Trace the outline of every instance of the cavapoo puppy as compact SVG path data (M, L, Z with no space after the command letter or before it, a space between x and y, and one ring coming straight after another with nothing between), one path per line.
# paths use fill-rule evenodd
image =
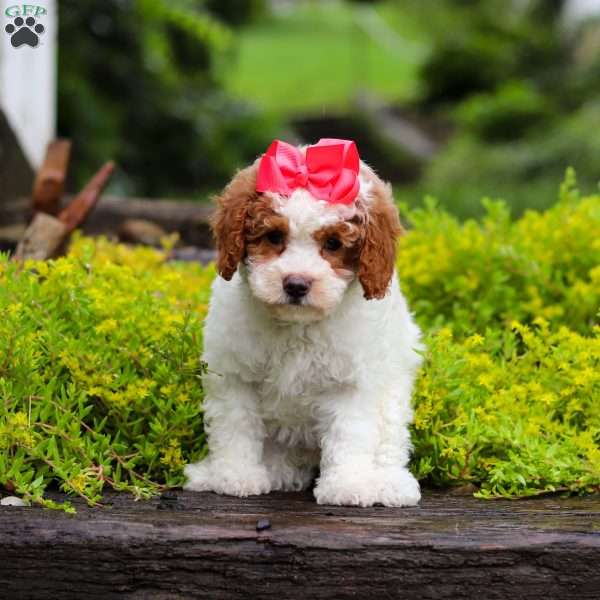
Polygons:
M267 493L273 490L301 490L309 487L319 471L314 493L318 504L410 506L420 501L419 485L407 467L411 446L408 427L412 417L411 392L419 363L419 331L408 310L395 273L396 240L402 230L389 187L361 160L354 142L323 138L316 145L298 148L277 140L255 164L239 172L222 192L214 221L220 276L214 282L204 336L204 358L210 371L205 378L205 423L210 453L204 461L186 466L187 489L242 496Z

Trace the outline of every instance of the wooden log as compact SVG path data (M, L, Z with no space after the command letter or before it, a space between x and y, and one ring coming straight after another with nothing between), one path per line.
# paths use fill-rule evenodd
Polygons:
M164 229L152 221L140 219L128 219L122 223L117 232L119 239L124 242L132 244L139 244L157 247L160 247L162 241L168 234Z
M161 227L168 233L177 232L184 244L207 248L211 248L214 244L209 223L214 209L211 204L196 202L174 200L120 197L107 195L102 197L83 229L85 233L92 235L107 234L115 235L124 222L131 219L137 219L149 221L155 223Z
M44 212L53 215L58 213L61 199L63 195L71 148L71 141L66 139L57 139L48 144L46 156L41 168L37 172L32 191L33 206L34 212Z
M132 598L157 599L194 598L353 599L357 598L450 599L474 598L519 600L539 598L598 599L600 587L600 498L549 498L521 501L480 501L473 498L427 493L419 507L402 509L317 506L311 493L279 493L243 499L178 491L178 496L138 503L123 495L109 495L107 509L90 509L78 503L77 516L34 508L0 508L1 553L0 568L0 590L5 598L32 598L91 599ZM257 532L258 520L268 519L270 527Z
M23 239L26 229L25 223L17 223L19 224L4 225L0 227L0 252L14 252L19 242Z
M69 233L82 225L95 206L105 185L107 184L114 169L114 163L111 161L103 165L82 190L59 214L59 220L64 223Z
M183 244L211 249L214 245L209 223L214 210L212 204L196 202L175 200L121 197L104 195L99 200L94 210L88 217L83 226L84 233L91 235L116 235L121 225L126 221L132 219L141 219L156 223L168 233L178 232ZM30 200L26 198L19 198L0 207L0 223L16 223L24 221L24 215L29 209ZM73 197L65 197L61 204L65 208Z
M32 210L30 197L19 195L18 197L7 200L4 203L0 198L0 225L8 225L25 224L31 217Z
M31 223L27 228L22 240L18 245L13 259L21 261L30 259L35 260L45 260L56 256L62 249L69 234L69 231L66 225L58 219L45 213L40 212L35 215Z
M83 189L59 214L57 218L42 212L36 213L22 240L18 245L13 260L44 260L55 257L63 252L69 237L76 228L82 225L96 203L114 168L114 164L110 162L103 166Z

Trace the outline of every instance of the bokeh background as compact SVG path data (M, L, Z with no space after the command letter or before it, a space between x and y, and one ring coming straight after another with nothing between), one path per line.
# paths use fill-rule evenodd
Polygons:
M241 167L262 153L273 138L312 143L320 137L348 137L357 140L362 157L394 184L397 199L415 206L429 193L461 218L481 214L481 197L504 198L516 216L529 207L540 208L553 204L567 165L575 167L582 190L596 189L600 174L600 6L595 0L384 0L104 0L100 2L59 1L58 134L75 140L70 187L78 189L104 160L114 158L120 166L111 190L122 194L207 200Z

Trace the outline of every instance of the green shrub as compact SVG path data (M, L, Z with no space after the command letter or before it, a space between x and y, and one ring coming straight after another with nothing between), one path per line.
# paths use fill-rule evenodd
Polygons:
M504 80L515 71L516 56L506 51L506 40L496 33L491 35L487 32L483 35L478 32L451 30L444 39L438 40L429 58L425 63L421 72L423 83L425 101L431 103L443 103L463 99L474 93L493 89L498 81Z
M545 0L529 2L506 12L506 3L501 0L491 0L471 2L452 0L437 2L423 2L422 10L427 12L427 23L432 22L431 28L435 42L432 50L421 69L423 102L434 105L449 104L468 98L472 94L494 90L502 83L514 79L524 79L541 84L545 91L556 93L554 83L559 73L561 77L568 63L569 47L565 36L561 34L560 10L552 10Z
M510 140L518 138L532 128L541 126L551 116L547 98L530 84L517 80L501 84L493 93L486 93L474 94L458 105L456 111L457 123L466 130L482 138L493 141L498 140Z
M545 319L538 317L531 328L516 321L503 331L490 331L484 336L475 334L462 340L454 340L449 327L430 337L426 363L415 396L416 409L413 436L415 447L413 464L417 477L437 486L473 484L479 497L522 497L557 491L574 492L600 492L600 327L595 326L590 337L584 337L563 326L553 330Z
M75 157L69 174L71 187L81 187L104 160L112 157L120 166L111 185L118 190L154 197L197 194L221 187L234 170L254 159L272 140L277 129L276 121L245 102L235 99L224 92L218 76L232 50L235 35L228 24L249 19L260 10L261 0L244 1L152 0L85 2L62 0L57 6L58 11L60 59L58 63L58 130L60 135L73 139Z
M511 222L505 204L486 202L487 214L482 221L461 223L429 201L426 208L408 214L413 228L403 242L397 259L402 285L421 325L428 333L426 362L415 394L414 467L419 478L437 486L474 484L479 497L521 497L556 491L577 492L600 491L600 254L600 195L579 199L571 171L561 189L560 202L544 213L529 211L518 222Z
M408 215L413 227L403 240L397 260L402 286L428 339L425 365L415 393L414 469L420 480L439 486L472 484L480 497L520 497L556 491L575 493L600 491L600 218L600 196L579 198L572 177L563 186L559 203L544 214L531 212L512 223L503 204L488 203L486 218L461 224L433 204ZM0 485L34 502L55 506L43 496L49 483L98 503L104 486L146 497L165 487L182 485L182 465L207 453L202 427L201 330L214 268L168 263L164 252L78 238L66 259L20 266L0 257Z
M104 484L145 497L157 491L160 485L181 485L184 458L203 455L202 418L199 349L201 345L201 327L214 269L165 264L165 253L144 249L130 250L122 246L82 239L75 242L68 258L19 266L3 257L0 261L0 452L0 484L24 496L26 500L49 504L42 496L50 481L58 482L62 490L85 497L92 504L99 501Z
M600 306L600 198L596 196L580 199L571 172L562 188L560 200L554 207L543 213L528 210L518 222L511 222L509 213L504 203L486 201L487 214L481 221L469 220L463 223L440 208L431 198L424 209L415 209L407 215L413 229L401 243L398 261L400 277L412 308L425 329L448 324L459 334L466 335L488 329L501 330L514 320L530 323L537 317L543 317L555 325L565 325L582 333L590 332Z
M600 125L600 101L592 100L573 112L566 118L549 121L546 127L540 128L519 139L487 142L467 130L453 137L443 152L436 156L427 167L420 188L439 197L449 211L462 218L481 216L480 197L492 194L505 200L510 206L515 216L520 215L525 208L546 209L555 202L554 190L567 165L572 165L578 173L579 182L583 189L596 190L599 180L597 158L600 154L600 137L596 133ZM491 122L497 117L497 113L490 116Z
M452 135L425 167L417 189L437 196L450 211L464 218L481 216L479 198L490 195L506 200L517 217L524 208L545 209L554 203L553 191L569 164L576 169L583 189L596 191L598 182L599 124L600 54L597 50L598 24L592 19L565 29L564 0L530 0L506 10L506 2L499 0L446 0L431 2L425 0L419 3L428 30L435 43L421 70L421 104L425 101L436 118L449 123Z

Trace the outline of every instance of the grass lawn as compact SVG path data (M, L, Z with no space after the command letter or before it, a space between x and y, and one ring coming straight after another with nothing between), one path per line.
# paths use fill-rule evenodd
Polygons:
M384 3L376 8L366 5L347 4L340 2L314 2L299 2L288 10L241 30L237 37L235 54L230 58L231 63L221 68L225 86L230 92L264 108L280 114L321 112L347 108L358 90L367 89L388 100L400 100L408 98L415 92L417 84L417 69L428 48L427 38L418 25L417 20L409 14L405 15L395 2Z

